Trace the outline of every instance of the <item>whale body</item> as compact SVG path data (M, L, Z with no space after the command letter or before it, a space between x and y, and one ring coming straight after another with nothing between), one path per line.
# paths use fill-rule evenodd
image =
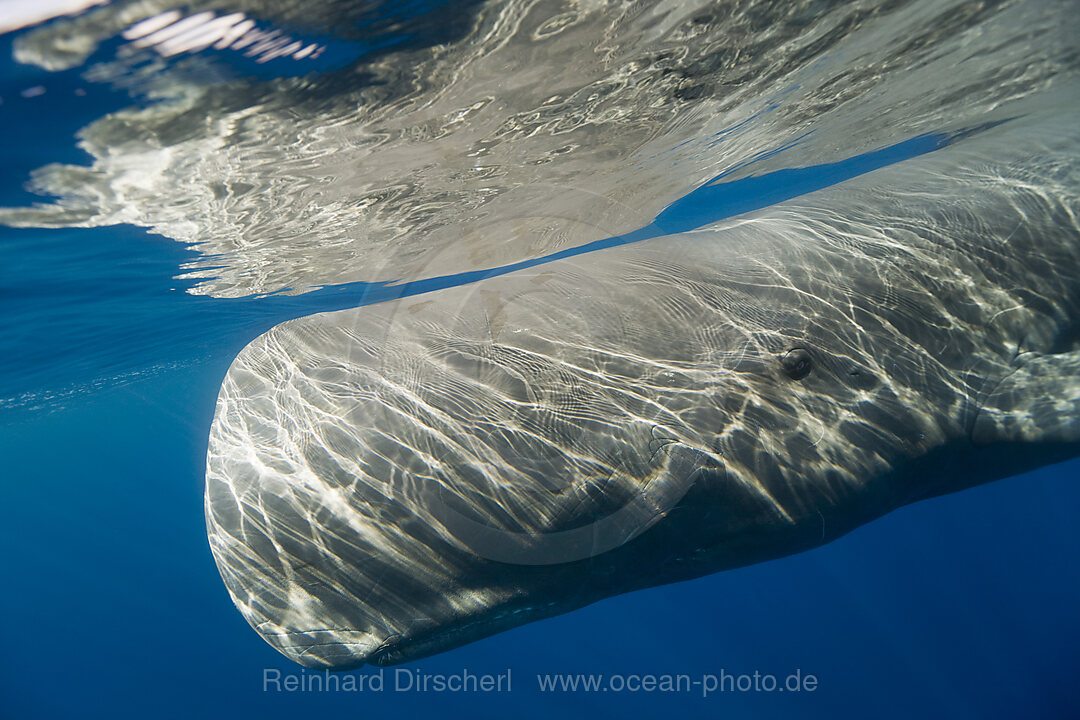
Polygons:
M223 383L210 436L205 508L211 548L236 607L270 644L304 666L336 668L402 663L634 589L677 581L814 548L908 503L972 486L1080 454L1080 239L1075 132L1056 128L1030 143L1004 127L986 133L1013 133L1015 156L988 160L977 139L696 231L664 236L545 263L426 294L284 322L251 343L235 360Z

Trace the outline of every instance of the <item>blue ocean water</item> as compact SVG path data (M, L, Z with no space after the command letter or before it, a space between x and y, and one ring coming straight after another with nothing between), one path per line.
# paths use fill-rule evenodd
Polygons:
M207 545L202 507L207 437L221 380L234 356L251 339L284 319L477 279L466 275L388 289L385 284L342 284L303 294L221 298L186 293L196 281L175 279L196 251L131 225L90 228L0 228L0 399L4 572L0 615L8 620L0 669L0 717L278 717L386 714L450 717L646 717L673 712L705 717L1070 717L1080 715L1075 688L1080 637L1080 533L1072 520L1080 500L1080 460L905 507L824 547L788 558L615 598L404 666L405 673L511 673L508 693L458 693L398 689L399 670L383 669L383 690L280 692L265 678L301 672L261 640L237 613L219 578ZM10 35L0 47L0 136L6 138L0 170L0 206L14 206L38 200L21 188L31 171L47 162L85 163L71 136L93 119L131 103L124 91L86 83L78 74L46 73L11 61ZM701 682L681 692L541 691L536 676L563 672L610 676L684 675L692 679L759 674L815 676L813 691L706 691ZM713 194L681 206L678 221L693 227L754 208L754 197L791 198L791 175L774 185L763 173L719 202ZM851 152L846 170L830 163L798 170L808 193L872 169L883 156ZM891 163L934 149L945 140L934 134L897 141ZM19 90L40 85L48 92L24 98Z

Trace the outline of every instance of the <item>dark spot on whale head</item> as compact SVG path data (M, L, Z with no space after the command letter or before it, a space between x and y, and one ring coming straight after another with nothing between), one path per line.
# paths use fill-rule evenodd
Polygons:
M784 373L793 380L801 380L811 373L813 363L812 358L808 350L804 348L792 348L781 357L780 362Z

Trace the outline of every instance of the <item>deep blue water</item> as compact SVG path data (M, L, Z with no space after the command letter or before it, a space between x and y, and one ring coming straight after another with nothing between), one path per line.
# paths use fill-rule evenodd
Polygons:
M148 717L531 717L580 716L624 718L657 716L954 718L1079 717L1080 533L1072 520L1080 503L1080 460L904 508L823 548L781 560L607 600L572 614L532 624L405 667L431 673L512 673L512 691L494 694L394 692L391 668L383 692L265 692L264 671L300 672L250 630L232 604L210 556L201 511L206 442L219 384L234 355L248 341L282 319L477 279L456 275L422 286L349 285L301 295L224 300L186 294L184 282L173 279L192 251L133 227L68 230L0 229L0 397L22 399L0 409L0 545L4 556L0 614L5 621L0 668L0 718ZM118 93L86 84L87 94L73 99L78 76L38 73L10 61L10 38L0 38L0 138L0 205L30 202L21 186L30 170L48 161L80 162L70 136L96 116L130 102ZM810 191L935 148L947 140L928 135L840 163L756 178L742 185L708 184L656 221L661 230L683 230ZM797 671L818 679L814 692L605 692L539 692L536 676L542 673L735 675L757 671L783 677ZM653 228L599 242L596 248L658 234ZM46 95L21 99L17 89L48 82Z

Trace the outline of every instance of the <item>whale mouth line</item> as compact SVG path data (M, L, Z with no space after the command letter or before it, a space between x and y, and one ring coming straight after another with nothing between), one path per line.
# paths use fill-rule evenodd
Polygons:
M560 607L558 602L551 601L541 605L527 604L516 608L511 604L498 612L492 613L489 607L484 613L454 624L421 631L411 636L398 633L391 634L373 651L360 661L376 667L386 667L420 659L435 654L448 647L452 647L461 643L456 639L462 636L479 638L494 634L504 624L511 628L522 623L521 615L530 615L529 620L537 620L564 612L573 608Z

